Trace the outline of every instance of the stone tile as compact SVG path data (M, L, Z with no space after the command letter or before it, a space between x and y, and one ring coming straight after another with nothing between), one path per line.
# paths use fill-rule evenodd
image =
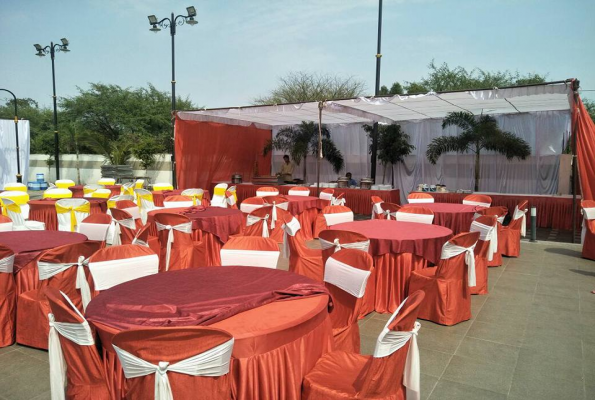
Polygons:
M375 313L368 314L371 315L373 319L375 319L383 321L386 323L391 316L391 314L384 314L373 312Z
M490 292L490 299L491 299L498 304L503 305L510 304L519 305L523 305L528 306L532 304L533 298L535 292L535 288L531 287L524 289L512 288L505 286L496 285Z
M43 393L40 395L33 398L32 400L51 400L51 393L52 392L48 391L44 393Z
M450 334L459 334L463 335L467 332L473 321L473 320L464 321L452 326L446 326L434 323L434 322L423 320L418 320L421 325L421 330L425 330L429 329L438 331Z
M360 330L361 334L377 337L383 330L387 322L376 319L371 318L366 321L360 326Z
M424 348L420 348L420 355L421 371L425 374L434 377L439 378L443 373L451 359L452 355Z
M430 376L422 372L420 380L421 392L421 399L423 400L427 400L432 392L438 381L438 379L432 376Z
M591 385L587 384L585 385L586 399L595 399L595 385Z
M505 271L500 277L496 284L496 287L507 287L515 289L524 290L534 290L539 279L539 276L520 274L521 273L509 272Z
M514 346L519 346L523 343L524 333L524 325L521 327L515 324L495 323L490 323L479 321L474 321L466 336L469 337Z
M17 350L27 355L37 359L41 361L49 362L49 360L48 351L44 350L42 350L25 346L17 345Z
M574 289L578 289L580 282L571 279L571 280L565 278L561 276L556 275L555 273L545 272L542 269L542 274L539 279L538 283L550 286L554 286L560 288Z
M595 343L583 342L583 363L585 378L585 382L589 382L595 384Z
M542 266L541 260L529 260L524 257L516 259L509 262L506 267L506 272L521 273L519 274L532 275L539 276Z
M499 298L490 297L482 308L479 314L475 318L476 321L480 321L499 324L501 323L510 324L516 324L523 327L526 325L526 319L529 313L530 306L511 303L512 304L502 304Z
M0 388L2 388L1 395L7 399L16 400L28 400L45 393L49 390L49 368L48 364L24 355L23 356L34 360L37 364L24 368L19 368L18 372L9 376L0 375Z
M516 371L515 372L510 392L510 398L530 400L549 400L572 399L584 399L584 390L583 385L577 383L554 377L541 375L539 371L528 369L530 370Z
M552 285L539 281L535 293L538 295L542 295L562 297L569 298L578 298L579 294L578 293L578 288L574 288L562 287L556 285Z
M516 363L520 348L504 344L492 342L475 338L465 337L455 353L455 355L493 363L506 366L513 368Z
M459 334L454 334L432 329L428 329L424 330L422 329L419 334L418 341L419 348L423 348L437 351L453 355L465 335Z
M579 298L568 298L556 296L551 296L541 295L535 294L533 301L534 304L545 305L551 307L555 309L571 311L579 312Z
M20 374L18 373L22 370L40 365L42 362L19 351L12 351L7 353L0 355L0 377L10 378L11 376Z
M443 375L442 379L506 395L508 392L512 381L513 373L513 369L509 367L471 358L462 357L455 355L452 359Z
M13 345L1 348L0 349L0 355L2 355L9 352L14 351L17 349L17 345L15 344Z
M531 370L538 373L543 376L549 376L570 381L583 382L583 376L582 363L580 358L566 357L553 357L549 354L528 348L522 348L519 353L517 365L515 372L527 372Z
M363 355L370 355L374 353L376 342L377 337L374 336L364 335L360 333L360 353Z
M480 399L485 400L501 400L506 399L506 395L489 391L482 389L458 383L445 380L440 380L436 386L429 400L476 400Z
M562 332L554 330L528 330L525 333L523 348L531 349L537 351L548 354L555 358L567 358L582 359L582 340L572 337L570 337Z

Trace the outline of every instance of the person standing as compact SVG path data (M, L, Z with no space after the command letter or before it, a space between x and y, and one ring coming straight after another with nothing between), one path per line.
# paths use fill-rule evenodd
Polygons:
M278 175L281 176L282 180L285 182L292 182L293 180L293 176L292 178L294 168L294 164L290 161L290 159L288 155L284 155L283 158L284 162L282 163L278 172Z

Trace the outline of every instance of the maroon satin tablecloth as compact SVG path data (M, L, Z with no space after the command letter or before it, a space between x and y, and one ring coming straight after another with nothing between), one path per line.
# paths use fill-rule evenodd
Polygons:
M84 195L84 190L83 192L84 185L76 185L69 188L73 194L74 199L75 198L82 198ZM119 195L121 192L121 185L104 185L104 188L107 189L111 190L111 196Z
M163 202L167 196L181 195L183 189L176 189L174 190L152 191L153 199L155 206L162 207L164 206ZM204 190L203 197L203 201L205 200L210 201L210 194L208 190Z
M58 231L58 226L57 215L55 207L56 199L43 199L39 200L30 200L28 203L30 207L29 215L29 219L45 223L46 230L51 231ZM90 214L101 213L107 213L107 199L91 198L86 198L90 203Z
M464 232L468 232L474 215L476 211L483 208L478 206L470 205L446 203L425 203L421 204L409 204L402 206L405 208L412 206L419 206L427 208L434 212L434 217L433 224L449 228L455 235Z
M321 210L325 207L328 201L322 200L316 197L310 196L306 196L284 195L289 201L288 210L292 215L297 216L302 213L306 210L314 208Z

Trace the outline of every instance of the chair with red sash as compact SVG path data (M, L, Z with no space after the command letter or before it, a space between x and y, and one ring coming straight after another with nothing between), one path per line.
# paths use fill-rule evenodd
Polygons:
M404 222L413 222L418 223L427 224L431 225L434 219L434 215L433 211L425 207L421 206L413 206L409 207L405 207L396 212L396 220Z
M417 291L404 300L389 319L377 340L374 354L370 356L342 351L333 351L322 356L314 367L304 378L302 393L302 400L366 399L411 400L420 399L420 358L417 337L421 324L416 321L420 305L425 297L423 291Z
M384 202L379 204L377 208L380 211L376 214L375 219L392 220L396 220L397 211L401 210L401 206L397 204L393 203Z
M413 192L408 195L407 200L409 204L426 203L434 203L435 201L434 197L431 194L418 192Z
M3 215L0 215L0 232L9 232L13 230L13 223L11 219L7 216Z
M155 236L150 236L151 224L146 224L140 229L138 231L136 235L131 244L136 245L147 247L151 249L156 254L160 254L160 246L158 238Z
M332 226L337 224L349 222L353 222L354 218L354 215L351 209L345 206L338 205L334 206L328 206L323 209L321 214L317 215L315 223L313 236L318 239L319 233L323 230L328 229Z
M240 236L238 237L231 237L223 246L220 252L222 266L250 266L276 269L280 253L277 242L269 238L253 236Z
M475 248L475 259L476 281L476 286L470 288L472 294L488 294L488 262L493 260L493 255L497 252L498 244L498 223L496 215L480 216L472 222L470 228L470 232L479 232L480 236L477 244Z
M333 330L335 349L349 352L360 353L360 340L358 320L367 284L373 268L373 259L367 252L355 249L343 249L331 255L326 261L324 267L324 282L331 295L334 307L330 314Z
M260 197L251 197L244 200L243 200L240 206L240 210L242 213L247 215L256 209L261 208L265 205L265 201L264 198Z
M225 193L225 197L228 209L229 208L234 209L238 209L237 204L237 199L236 186L232 186L227 189Z
M16 290L13 272L15 253L9 248L0 244L0 321L3 321L0 325L0 348L12 345L15 339L16 305Z
M345 195L344 193L340 193L338 196L334 197L331 200L331 204L329 205L343 205L343 207L346 203Z
M103 363L97 349L93 333L90 326L83 315L71 301L66 294L53 287L44 288L44 294L48 301L50 312L48 316L49 320L49 337L48 341L51 399L62 399L83 400L87 399L110 400L110 395L103 367Z
M279 190L273 187L259 187L256 192L256 196L258 197L275 196L279 195Z
M267 196L262 198L265 204L270 205L276 205L277 207L287 211L289 206L289 201L286 197L281 195L276 195L278 196Z
M471 294L470 287L476 286L475 265L475 257L474 250L480 235L479 231L459 234L445 243L442 249L441 258L437 267L428 268L412 272L409 281L409 294L422 289L425 293L425 299L420 308L419 318L429 320L442 325L454 325L471 318Z
M319 194L319 197L320 199L329 201L329 206L332 199L334 194L334 189L328 188L324 188L326 189L321 190Z
M520 256L520 240L521 236L525 237L526 233L526 214L528 205L528 201L524 200L516 206L510 222L507 226L503 226L499 233L498 241L500 253L503 255L510 257L516 257Z
M113 245L127 244L131 244L138 230L141 225L139 220L134 219L132 215L126 211L114 208L111 211L114 223L114 232L112 242Z
M136 206L136 203L134 203L135 199L136 198L132 195L117 195L110 197L107 202L108 213L110 213L110 209L115 208L118 201L129 200Z
M193 207L194 203L191 197L183 195L173 195L165 198L163 204L165 208L172 208Z
M19 295L17 301L17 343L38 348L47 349L49 327L48 322L49 305L42 289L48 286L63 291L80 311L84 311L91 298L91 289L85 269L91 256L100 249L101 243L88 241L82 243L63 245L44 252L37 261L37 265L40 283L39 288L24 292Z
M468 205L472 205L484 207L490 207L492 202L492 198L490 196L477 194L472 194L467 196L463 199L462 203Z
M192 222L187 216L176 214L160 213L155 215L155 223L157 228L160 247L160 272L206 266L207 265L207 247L204 241L194 241L192 234Z
M306 187L300 186L294 186L296 187L292 187L288 192L288 195L293 196L310 196L310 189Z
M501 206L495 206L478 210L477 210L474 216L474 219L478 218L482 216L489 216L491 215L496 216L498 224L497 231L499 236L502 229L505 218L508 213L508 208ZM496 248L496 252L493 255L491 260L488 260L487 267L494 267L502 265L502 255L499 248Z
M593 260L595 260L595 201L591 200L582 200L581 205L583 217L583 225L581 235L581 241L583 245L582 252L582 257Z
M112 342L127 381L127 389L126 398L131 400L166 399L226 400L231 399L230 362L234 341L232 335L222 330L208 327L193 326L191 327L163 327L123 331L115 335Z
M135 220L138 229L142 224L141 214L140 209L132 200L128 199L123 199L115 202L115 208L128 212Z
M378 215L382 214L382 205L384 202L384 200L378 196L371 196L372 210L371 219L377 219Z
M298 220L289 214L285 216L282 222L282 227L284 231L283 257L289 259L289 271L320 281L321 281L321 272L323 269L322 255L321 250L308 248L305 244L305 241L300 231L301 228Z
M247 216L246 226L244 230L244 236L257 236L270 238L274 240L278 243L283 243L283 236L282 221L291 216L289 212L276 205L267 205L253 211Z
M86 235L88 240L101 242L101 243L104 248L110 226L112 222L112 216L107 214L97 213L96 214L92 214L87 217L79 224L78 228L78 232L82 234Z

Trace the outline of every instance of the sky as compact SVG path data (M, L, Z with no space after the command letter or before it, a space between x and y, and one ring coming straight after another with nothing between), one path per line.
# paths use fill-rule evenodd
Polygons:
M277 85L279 78L293 71L303 71L357 78L366 83L365 95L374 93L378 0L0 0L0 87L11 89L18 97L31 98L46 106L52 105L51 57L35 57L34 42L44 46L65 36L70 42L71 52L56 54L56 82L58 97L77 95L78 88L87 89L90 81L129 87L141 87L151 83L161 90L171 90L171 39L168 31L150 32L147 15L154 14L161 19L173 11L181 15L190 4L196 7L198 25L177 27L176 44L176 92L200 107L228 107L252 104L255 98L265 95ZM477 67L489 71L506 70L544 74L549 81L577 78L581 80L582 98L595 99L595 0L384 0L383 17L381 83L390 87L391 83L418 80L427 73L430 60L471 69Z

